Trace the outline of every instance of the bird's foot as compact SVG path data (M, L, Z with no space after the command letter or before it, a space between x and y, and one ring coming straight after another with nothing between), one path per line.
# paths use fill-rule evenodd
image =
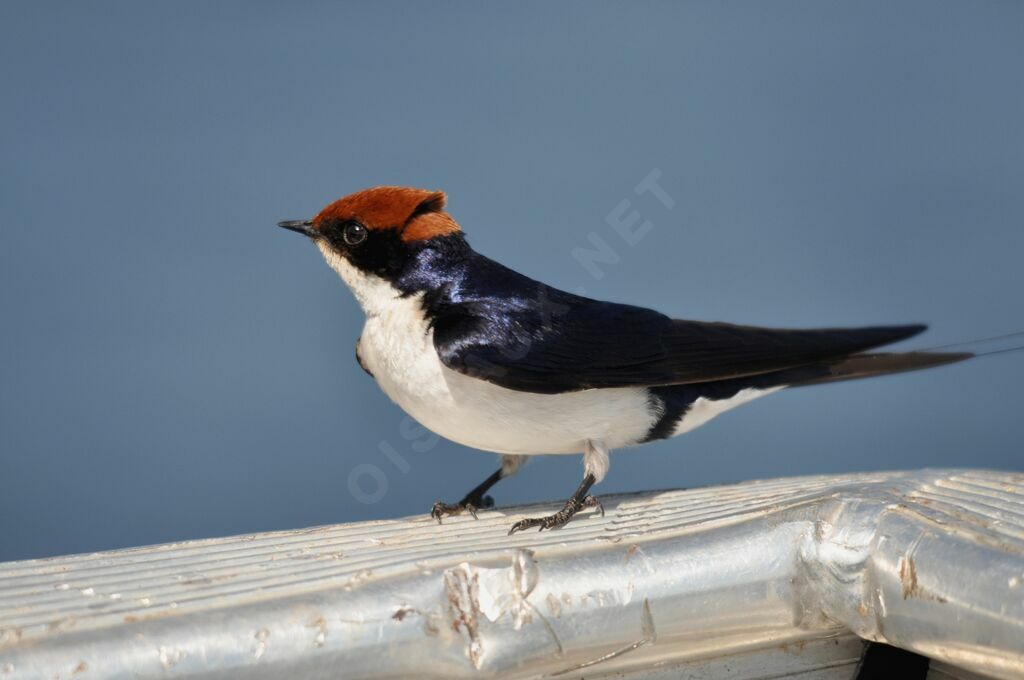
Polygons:
M468 511L476 520L477 516L477 510L490 508L494 506L494 501L492 497L488 495L482 495L478 496L467 496L457 503L453 504L446 503L439 501L434 504L430 514L440 525L442 522L442 518L446 516L458 515Z
M572 497L560 511L548 516L539 518L530 518L518 521L509 530L508 535L514 534L515 532L538 526L540 531L562 527L568 523L580 510L590 507L597 507L602 517L604 516L604 508L594 495L588 495L580 500Z

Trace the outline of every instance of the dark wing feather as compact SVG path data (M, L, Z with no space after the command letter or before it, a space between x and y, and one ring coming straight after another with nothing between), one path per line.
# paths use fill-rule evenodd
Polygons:
M433 308L434 344L443 363L453 370L515 390L542 393L558 393L593 388L684 384L755 375L837 358L911 337L925 329L922 325L830 329L784 330L672 319L648 309L587 299L531 282L532 287L517 288L517 295L500 294L474 295L471 299L447 300Z
M677 382L700 382L760 374L841 357L908 338L925 330L926 326L916 325L815 329L775 329L727 324L676 320L663 336L666 353L664 365L671 372L683 378Z

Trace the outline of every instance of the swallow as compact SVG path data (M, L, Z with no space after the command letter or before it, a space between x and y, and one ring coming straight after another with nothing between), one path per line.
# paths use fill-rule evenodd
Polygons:
M487 492L500 480L512 475L533 455L583 454L583 480L558 513L515 522L508 533L534 527L544 530L563 526L585 507L604 512L590 489L608 474L609 452L683 434L735 407L785 388L845 381L948 364L974 356L967 352L874 352L870 350L915 336L927 327L920 324L844 328L780 329L677 319L647 308L592 299L547 286L474 251L446 207L446 195L441 191L385 186L362 190L329 204L312 220L284 221L277 225L307 236L351 291L367 317L356 347L356 360L390 399L426 428L459 444L499 454L501 467L456 503L435 502L430 514L435 518L492 507L494 502Z

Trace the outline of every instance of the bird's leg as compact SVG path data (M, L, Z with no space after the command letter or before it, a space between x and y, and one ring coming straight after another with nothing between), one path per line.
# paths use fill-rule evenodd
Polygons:
M569 499L561 510L549 516L538 518L528 518L515 523L509 531L509 535L521 530L539 526L540 530L557 528L565 525L582 509L590 507L598 507L603 517L604 513L602 505L593 495L589 495L589 490L597 480L594 474L588 472L575 492Z
M501 467L480 484L473 489L458 503L450 504L439 501L434 504L431 511L431 516L441 523L443 516L460 514L467 510L475 519L477 510L490 508L494 506L494 499L485 493L500 480L515 473L525 463L525 456L511 455L503 455Z
M604 517L604 510L599 501L588 493L592 486L604 478L610 466L609 451L602 440L586 440L584 447L584 478L580 485L561 510L547 517L525 519L514 524L509 531L509 535L521 530L538 526L540 531L561 527L568 523L580 510L590 507L597 507Z
M500 468L473 489L458 503L450 504L439 501L434 504L430 514L441 524L442 516L460 514L464 511L469 511L475 518L477 510L493 507L494 503L493 497L484 494L501 479L504 471Z

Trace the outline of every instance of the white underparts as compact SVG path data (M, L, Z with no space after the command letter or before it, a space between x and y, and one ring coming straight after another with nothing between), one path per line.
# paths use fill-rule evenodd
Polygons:
M603 442L599 440L588 440L585 442L584 455L584 467L585 475L594 475L597 483L601 482L608 472L610 465L609 451L605 446Z

